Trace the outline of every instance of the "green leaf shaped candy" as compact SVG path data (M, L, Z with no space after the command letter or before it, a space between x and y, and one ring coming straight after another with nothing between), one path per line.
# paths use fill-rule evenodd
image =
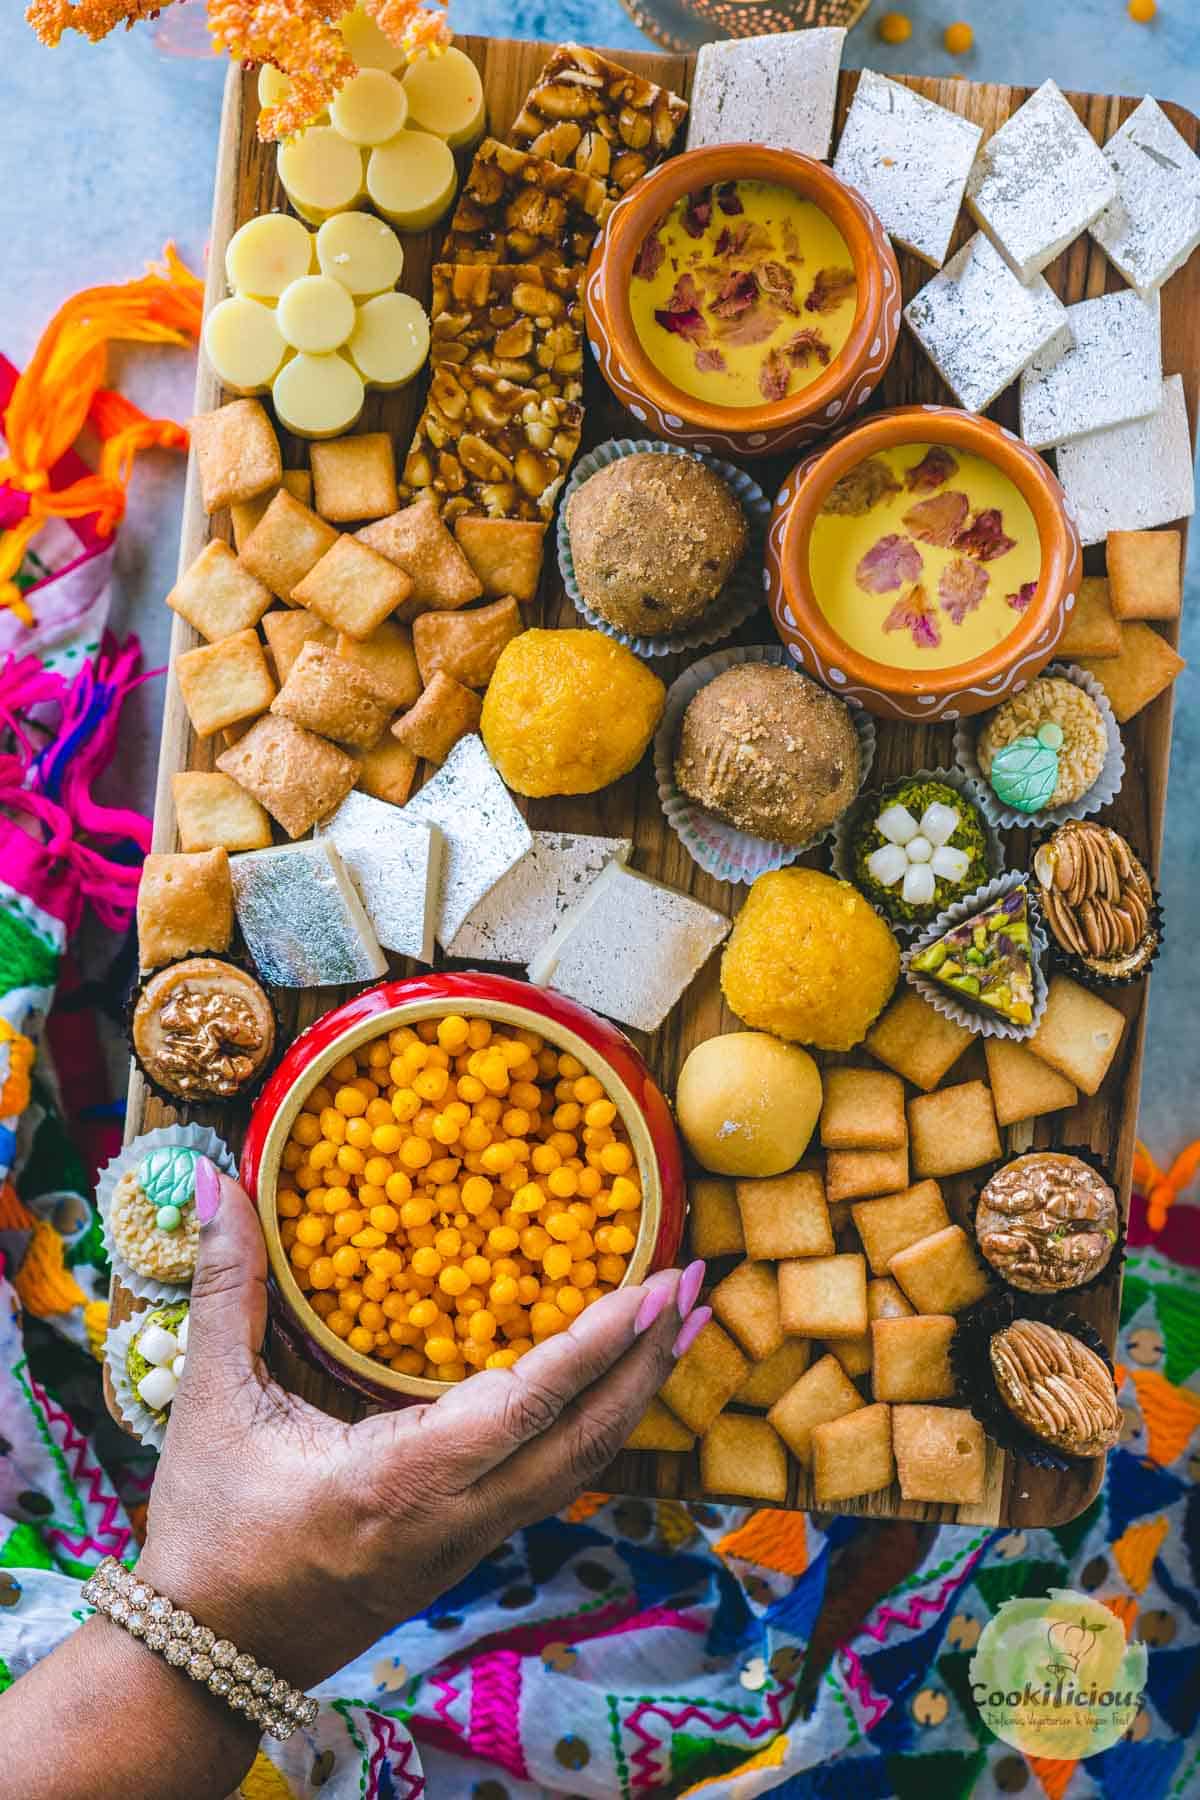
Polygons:
M1057 750L1030 736L1023 736L996 752L988 778L991 786L1001 803L1023 813L1035 814L1049 803L1058 785L1059 761Z
M150 1203L157 1209L172 1207L182 1209L193 1202L195 1169L199 1152L182 1146L166 1146L150 1151L137 1170L137 1181Z

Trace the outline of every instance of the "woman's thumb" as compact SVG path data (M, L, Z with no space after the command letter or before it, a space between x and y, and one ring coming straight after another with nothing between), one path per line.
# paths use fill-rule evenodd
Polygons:
M196 1270L192 1283L187 1358L188 1369L217 1382L230 1373L243 1373L260 1351L267 1324L266 1258L264 1241L255 1209L244 1189L205 1158L198 1159L195 1174L195 1203L200 1230Z

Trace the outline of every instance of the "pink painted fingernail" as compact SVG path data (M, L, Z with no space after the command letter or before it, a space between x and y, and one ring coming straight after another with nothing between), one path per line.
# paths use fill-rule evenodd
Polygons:
M199 1157L195 1165L194 1182L197 1220L202 1227L210 1224L215 1217L221 1203L221 1188L219 1175L215 1166L206 1157Z
M672 1348L672 1355L676 1358L682 1357L692 1346L703 1328L712 1317L712 1308L703 1305L691 1313L678 1335Z
M648 1329L663 1312L669 1297L669 1288L659 1287L650 1290L646 1295L640 1307L635 1320L634 1335L640 1335Z
M699 1295L705 1272L705 1264L703 1260L696 1260L685 1269L679 1281L677 1292L677 1309L681 1319L687 1319L693 1308Z

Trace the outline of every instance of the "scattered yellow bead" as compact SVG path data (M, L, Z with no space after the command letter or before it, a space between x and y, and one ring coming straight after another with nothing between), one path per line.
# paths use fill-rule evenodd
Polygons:
M906 14L898 11L887 11L879 18L877 29L878 35L883 42L890 44L900 44L908 41L912 34L912 23Z
M946 26L943 36L944 47L950 55L963 55L970 51L974 43L974 35L972 27L965 22L959 21Z

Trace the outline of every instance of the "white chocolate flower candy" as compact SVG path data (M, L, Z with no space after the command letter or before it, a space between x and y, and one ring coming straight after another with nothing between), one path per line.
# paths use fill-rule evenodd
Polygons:
M918 823L904 806L897 803L885 809L876 822L877 829L891 844L906 845L919 831Z
M136 1391L146 1406L156 1412L161 1412L170 1405L178 1390L178 1379L171 1368L156 1366L150 1369L137 1384Z
M913 864L922 864L930 862L933 854L933 846L923 834L918 833L906 842L904 849L909 862Z
M927 862L917 862L909 865L903 879L901 890L901 897L906 904L913 906L929 905L934 901L936 893L936 880L931 864Z
M936 878L955 884L961 883L966 877L971 861L968 852L948 845L938 845L931 858L930 867Z
M182 1378L184 1372L185 1362L185 1356L182 1352L176 1356L171 1364L171 1369L177 1380Z
M137 1339L137 1349L147 1362L156 1366L168 1366L178 1354L180 1349L179 1341L175 1334L156 1323L150 1323Z
M961 815L957 809L936 801L927 807L920 821L920 833L936 848L946 845L959 824Z
M886 843L868 857L866 866L872 878L885 887L891 887L902 880L909 866L908 859L903 846L895 843Z

